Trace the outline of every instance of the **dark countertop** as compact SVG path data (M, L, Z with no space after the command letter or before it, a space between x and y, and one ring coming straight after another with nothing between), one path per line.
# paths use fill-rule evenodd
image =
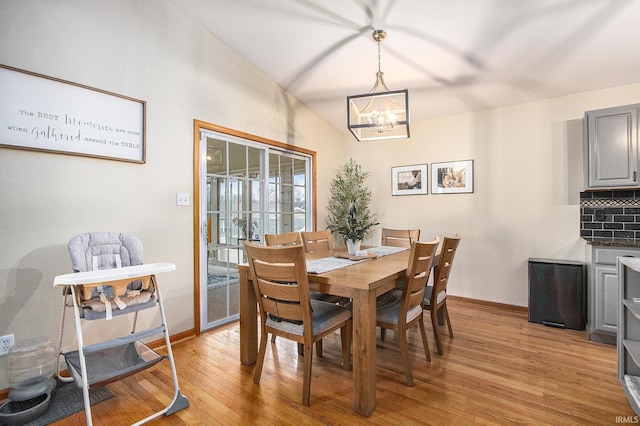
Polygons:
M618 247L622 248L627 247L640 248L640 239L630 238L609 238L583 237L583 240L587 242L587 244L595 246L601 246Z

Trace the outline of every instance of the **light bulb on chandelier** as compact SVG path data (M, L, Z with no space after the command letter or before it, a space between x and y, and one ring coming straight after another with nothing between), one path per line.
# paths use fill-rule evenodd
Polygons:
M389 91L385 83L381 69L380 50L380 44L386 37L386 32L382 30L377 30L371 35L378 45L378 70L376 74L376 81L369 93L361 95L352 95L347 97L348 116L347 116L349 129L358 141L368 141L373 140L409 138L409 130L408 90Z
M396 115L391 111L384 111L378 112L377 110L373 110L367 120L369 124L374 124L377 126L371 129L380 133L391 130L396 122Z

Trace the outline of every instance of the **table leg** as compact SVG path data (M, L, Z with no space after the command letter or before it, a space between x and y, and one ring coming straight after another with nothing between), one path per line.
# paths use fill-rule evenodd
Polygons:
M248 271L243 270L239 270L239 306L240 310L239 314L240 318L240 360L242 364L248 365L255 364L257 358L258 346L257 306L257 301L253 285L248 278Z
M354 412L368 417L374 412L376 404L376 298L372 291L356 291L353 297L353 369L354 391Z

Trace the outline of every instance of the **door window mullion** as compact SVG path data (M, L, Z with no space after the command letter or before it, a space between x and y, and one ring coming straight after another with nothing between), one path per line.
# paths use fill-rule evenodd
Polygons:
M217 132L203 131L201 148L207 150L202 170L206 170L202 177L201 191L207 191L200 198L203 204L200 211L206 216L205 225L209 224L205 247L205 255L200 256L207 261L202 262L201 279L207 283L201 286L200 298L201 310L201 329L206 329L238 318L237 290L233 291L233 285L237 286L238 277L237 264L245 262L244 245L245 240L262 241L265 233L280 233L307 229L310 223L308 201L312 182L309 178L311 157L290 152L265 144ZM211 290L219 289L217 299L212 300L209 296Z

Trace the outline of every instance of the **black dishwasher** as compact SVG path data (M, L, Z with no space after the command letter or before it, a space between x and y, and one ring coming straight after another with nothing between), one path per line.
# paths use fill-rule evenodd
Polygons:
M584 330L586 322L586 295L585 268L583 263L568 260L542 259L530 258L528 266L529 280L529 321L555 327Z

